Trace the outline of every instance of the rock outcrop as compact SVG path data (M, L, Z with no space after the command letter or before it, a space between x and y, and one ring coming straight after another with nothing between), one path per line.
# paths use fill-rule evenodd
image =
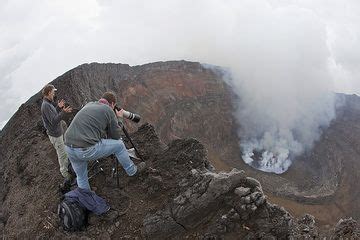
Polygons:
M336 225L334 229L334 233L332 235L332 239L360 239L360 228L357 222L351 218L347 218L349 219L341 219Z
M298 222L283 208L268 202L260 184L257 180L246 176L244 171L233 169L228 172L215 173L203 159L196 165L195 158L190 153L178 163L191 162L196 168L189 168L183 171L172 173L176 178L178 193L158 210L154 213L146 215L143 224L143 235L149 239L158 239L175 238L181 236L185 238L208 239L287 239L293 237L318 237L313 216L307 215ZM186 144L191 144L194 140L178 140L178 144ZM197 149L192 147L193 154L197 156ZM173 168L170 168L166 171L171 173Z

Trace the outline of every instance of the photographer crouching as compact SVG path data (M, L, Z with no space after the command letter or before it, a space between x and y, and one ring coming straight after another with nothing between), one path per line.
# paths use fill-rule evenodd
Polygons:
M116 97L114 93L110 92L105 92L100 100L96 102L91 102L85 105L75 116L65 134L65 148L72 166L77 176L77 184L79 188L90 190L87 166L89 161L99 159L114 154L121 165L129 176L134 176L145 170L145 162L141 162L136 166L130 158L126 148L121 138L122 127L119 123L118 118L127 117L128 112L121 109L116 108Z

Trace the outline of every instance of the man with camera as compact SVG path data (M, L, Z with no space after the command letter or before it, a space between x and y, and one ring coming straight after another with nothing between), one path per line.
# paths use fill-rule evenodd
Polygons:
M116 108L116 97L114 93L110 92L105 92L100 100L96 102L91 102L85 105L75 116L65 134L65 148L73 168L77 176L77 184L79 188L90 190L87 166L89 161L99 159L114 154L121 165L129 176L133 176L145 170L145 162L142 162L136 166L130 158L126 148L121 138L122 127L118 118L122 118L127 112L121 109Z
M64 179L64 185L70 186L71 176L68 170L69 163L67 154L65 148L63 137L63 129L61 123L66 113L70 113L73 109L69 106L65 107L65 102L62 98L57 104L54 101L55 93L57 89L51 84L46 84L42 90L43 100L41 107L41 111L43 124L47 131L46 131L50 140L56 151L60 168L60 172Z

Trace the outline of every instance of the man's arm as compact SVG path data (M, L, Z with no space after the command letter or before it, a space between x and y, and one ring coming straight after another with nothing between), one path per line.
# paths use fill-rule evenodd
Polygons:
M57 113L58 113L63 109L59 107L57 103L53 102L50 102L52 103L48 103L51 104L53 107L54 105L55 110L56 108Z
M110 120L108 128L108 133L107 133L109 138L116 139L120 139L121 136L122 126L121 124L120 126L117 118L114 112L112 112L112 114L110 116Z
M64 98L63 100L62 98L56 105L54 102L54 106L56 107L57 112L59 112L63 110L63 111L67 112L67 113L72 111L72 108L69 106L66 107L65 102Z
M62 119L64 115L64 113L65 112L61 111L58 113L55 108L55 107L53 108L49 105L51 104L46 104L43 109L42 113L42 117L47 120L47 122L53 126L57 125Z

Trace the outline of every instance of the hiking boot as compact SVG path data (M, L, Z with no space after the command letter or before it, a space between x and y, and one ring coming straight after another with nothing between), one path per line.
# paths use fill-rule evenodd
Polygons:
M117 219L119 215L118 211L111 208L107 211L107 212L103 214L104 219L110 222L114 222Z
M115 223L116 219L119 217L119 213L118 211L114 209L109 207L109 209L105 212L100 215L97 215L91 214L89 220L89 224L92 225L98 225L99 223L99 221L104 222L111 223Z
M145 171L146 169L146 163L144 162L140 162L137 166L137 170L136 175L137 175Z

